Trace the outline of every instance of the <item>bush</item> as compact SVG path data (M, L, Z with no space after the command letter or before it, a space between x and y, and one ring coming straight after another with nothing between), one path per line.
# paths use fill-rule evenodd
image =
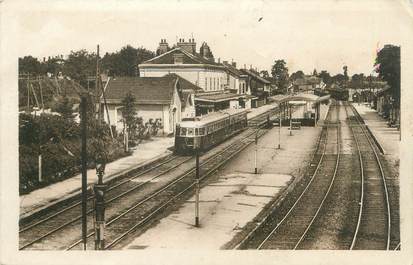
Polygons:
M57 115L43 114L37 117L26 114L20 114L19 121L19 163L20 193L26 193L43 186L66 179L80 172L81 166L81 141L80 126L72 120L68 120ZM94 168L95 164L94 162L97 151L100 150L106 153L108 163L126 155L124 152L122 143L115 139L111 139L108 125L104 123L99 127L93 119L88 125L88 140L87 144L88 160L88 168ZM42 155L42 184L38 180L38 158L40 151Z

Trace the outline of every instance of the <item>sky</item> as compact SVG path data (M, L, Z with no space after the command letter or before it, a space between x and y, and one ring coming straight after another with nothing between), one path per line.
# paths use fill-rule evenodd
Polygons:
M128 44L137 47L143 47L155 51L161 38L166 39L170 46L176 43L176 39L194 37L198 49L204 40L210 46L215 57L222 60L235 61L239 67L251 65L259 70L270 70L275 59L282 59L286 61L290 73L301 70L309 74L315 69L328 71L333 74L342 73L342 67L347 64L349 74L360 73L371 74L377 48L387 44L402 45L407 42L404 36L410 36L413 28L411 7L413 1L373 0L358 1L346 0L315 0L301 1L297 0L203 1L106 1L82 3L78 1L38 1L24 2L18 1L11 7L18 11L15 16L18 30L18 56L31 55L40 58L60 54L67 55L72 50L86 49L94 52L98 43L102 54L115 51Z

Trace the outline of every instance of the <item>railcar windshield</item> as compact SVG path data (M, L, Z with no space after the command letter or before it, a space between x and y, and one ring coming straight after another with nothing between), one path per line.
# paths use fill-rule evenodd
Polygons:
M181 127L180 134L181 136L185 136L187 131L188 130L184 127Z
M194 136L194 128L187 128L187 136Z

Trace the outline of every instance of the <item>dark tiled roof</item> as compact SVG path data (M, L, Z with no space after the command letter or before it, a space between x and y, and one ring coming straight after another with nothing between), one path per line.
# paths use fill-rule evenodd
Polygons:
M143 62L142 64L174 64L174 54L183 54L183 64L204 64L217 66L221 66L221 65L210 60L207 60L197 53L193 54L186 51L178 47L174 49L158 56L149 60Z
M108 103L120 103L129 91L135 96L137 103L166 104L170 103L173 93L174 86L176 81L175 77L167 76L169 77L120 77L110 80L105 92L106 100L107 98Z
M252 71L245 69L243 69L239 70L246 74L252 76L252 77L260 82L267 84L271 84L271 82L270 81L263 78L257 74Z
M152 104L170 104L175 86L177 81L180 89L184 94L188 94L202 90L202 89L175 74L170 74L162 77L120 77L110 80L105 92L105 95L108 103L120 103L130 90L135 97L137 103Z
M173 73L166 76L172 76L179 79L179 81L178 81L180 89L184 92L187 91L192 91L196 93L199 92L203 92L202 88L199 87L187 80L181 77L176 74Z
M229 64L225 63L223 63L224 66L231 74L236 76L239 77L244 74L243 72L239 70L235 67Z

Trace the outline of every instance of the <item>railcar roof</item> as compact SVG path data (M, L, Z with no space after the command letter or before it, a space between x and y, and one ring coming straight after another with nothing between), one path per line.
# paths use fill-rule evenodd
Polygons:
M215 112L205 115L197 117L196 116L194 120L188 120L180 122L179 125L182 127L200 127L206 124L216 121L220 120L225 117L229 115L233 115L241 113L246 113L247 111L243 109L229 109L227 110L223 110Z

